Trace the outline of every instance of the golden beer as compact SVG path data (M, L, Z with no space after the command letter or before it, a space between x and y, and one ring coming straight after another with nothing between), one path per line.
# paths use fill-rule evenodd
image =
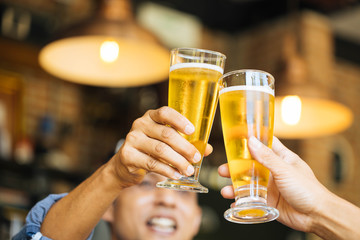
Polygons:
M223 132L225 146L231 177L236 195L238 190L247 185L254 185L259 186L260 195L266 195L267 192L261 193L262 186L266 188L268 183L269 174L269 170L253 159L248 149L247 142L250 136L255 136L266 145L271 147L273 135L274 99L273 91L269 87L249 86L233 86L222 90L219 97ZM249 187L248 196L255 195Z
M179 112L195 125L195 132L191 135L182 135L197 148L203 157L210 133L216 109L219 88L218 81L222 74L222 69L213 65L201 63L182 63L175 65L170 69L169 84L169 93L168 105ZM202 161L192 165L195 167L195 175L198 174Z
M219 81L219 97L221 118L225 148L231 177L235 194L235 204L224 212L224 218L229 221L236 223L245 223L247 224L269 222L275 219L280 215L277 209L267 205L267 188L269 176L269 170L262 165L253 158L248 148L248 140L253 136L269 147L272 146L274 123L274 85L275 81L272 75L266 72L259 70L246 69L233 71L223 75Z
M170 179L157 183L157 187L165 188L184 191L192 191L202 193L207 193L208 189L200 184L198 180L203 156L210 133L216 109L218 98L219 85L218 81L223 73L226 56L218 52L208 50L193 48L177 48L171 50L169 81L168 106L176 110L188 119L195 126L195 132L189 136L184 134L181 135L196 147L201 155L201 159L198 163L194 164L194 174L191 176L182 175L179 179Z

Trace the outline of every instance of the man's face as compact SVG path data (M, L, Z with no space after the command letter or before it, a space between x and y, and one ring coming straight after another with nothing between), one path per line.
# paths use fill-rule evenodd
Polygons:
M197 202L197 197L195 193L189 192L170 190L156 187L156 183L166 178L154 173L148 173L141 184L122 190L114 205L113 223L114 233L119 240L155 240L159 239L176 240L190 240L196 235L199 229L201 218L201 210Z

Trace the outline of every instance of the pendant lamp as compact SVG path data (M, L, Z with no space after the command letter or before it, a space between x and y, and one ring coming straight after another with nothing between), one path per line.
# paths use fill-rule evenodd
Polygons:
M60 38L50 43L41 49L39 56L39 62L42 68L49 73L61 79L81 84L105 87L132 87L156 83L167 79L169 68L169 51L161 45L155 36L148 31L139 26L135 21L132 12L131 5L129 0L102 0L99 5L99 10L96 15L90 20L72 27L62 34Z
M322 87L308 81L308 71L304 59L297 53L296 46L296 41L294 36L290 35L285 38L284 46L288 49L285 52L285 64L276 87L274 135L284 139L302 139L320 137L326 136L338 133L345 130L352 124L353 118L352 111L344 105L330 99L327 90Z

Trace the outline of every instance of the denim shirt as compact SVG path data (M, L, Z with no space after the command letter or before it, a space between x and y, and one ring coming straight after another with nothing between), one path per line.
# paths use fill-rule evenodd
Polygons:
M22 230L13 237L12 240L51 240L50 238L43 236L40 232L41 225L46 215L49 210L56 202L68 194L64 193L62 194L52 194L47 197L36 204L29 212L26 218L26 223ZM88 240L92 239L93 231L88 238Z

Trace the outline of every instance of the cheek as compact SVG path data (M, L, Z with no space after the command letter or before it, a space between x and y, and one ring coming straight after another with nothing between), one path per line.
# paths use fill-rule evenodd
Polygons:
M182 201L179 208L185 217L190 217L191 219L194 215L199 213L199 207L196 202L190 202Z
M139 196L141 195L134 194L126 197L119 197L118 201L117 201L115 213L116 214L115 218L123 223L124 219L127 222L143 220L147 211L145 210L150 206L151 198L151 197L144 195ZM135 216L133 217L128 217L130 216Z
M145 206L147 206L154 201L154 195L152 194L142 194L142 195L137 197L136 199L132 199L133 203L134 201L133 205L137 208Z
M150 203L149 202L149 198L145 196L139 196L135 196L127 197L119 197L116 206L114 216L115 221L114 224L116 227L115 231L120 238L131 239L137 239L139 234L144 231L145 225L147 218L147 214Z

